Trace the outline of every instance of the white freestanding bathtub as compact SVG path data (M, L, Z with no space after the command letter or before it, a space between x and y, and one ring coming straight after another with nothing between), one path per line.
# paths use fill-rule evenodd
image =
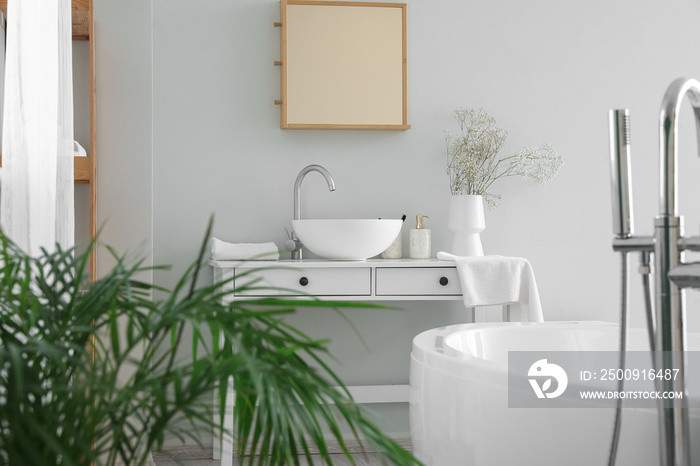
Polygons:
M544 323L490 323L457 325L430 330L415 337L411 357L410 382L410 415L413 452L425 464L435 466L511 466L520 465L547 466L574 465L587 466L607 464L613 428L614 408L508 408L508 351L616 351L619 346L619 325L602 322L548 322ZM617 460L619 466L659 465L657 408L623 408L621 434ZM700 464L700 423L695 410L691 410L690 422L691 444L693 464ZM648 349L646 330L632 328L628 333L628 349L641 351ZM689 349L699 350L697 337L693 335L688 341Z

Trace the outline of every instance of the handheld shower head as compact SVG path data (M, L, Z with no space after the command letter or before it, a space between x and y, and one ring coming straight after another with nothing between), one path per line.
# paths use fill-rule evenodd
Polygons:
M631 194L632 185L630 170L631 158L629 109L609 110L610 150L613 224L613 232L617 238L630 238L633 234L632 192Z

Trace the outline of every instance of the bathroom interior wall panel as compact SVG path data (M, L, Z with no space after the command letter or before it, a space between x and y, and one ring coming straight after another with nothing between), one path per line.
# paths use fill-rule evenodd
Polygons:
M100 241L111 246L119 253L134 258L145 258L144 265L152 264L153 232L153 207L152 190L153 186L152 77L152 0L130 0L115 2L108 0L94 0L94 9L96 61L97 183L97 225ZM97 276L102 275L115 264L111 256L104 248L97 251ZM153 281L152 273L144 272L139 279Z
M605 1L561 2L554 0L490 2L486 0L407 0L409 132L282 131L279 127L279 71L272 62L279 59L278 2L254 0L202 0L194 10L186 0L153 0L152 20L149 3L95 0L97 30L100 163L100 220L110 222L104 240L133 248L150 240L151 214L155 264L173 264L172 272L158 271L153 278L158 285L169 287L195 257L209 216L216 215L215 236L225 241L242 242L284 241L283 227L290 227L293 181L300 169L313 162L325 166L335 178L337 190L331 194L320 176L309 175L302 186L305 217L408 217L404 229L404 257L408 257L408 230L417 213L430 215L434 253L448 247L447 215L448 187L443 129L457 129L451 113L456 106L485 107L510 134L502 155L549 141L567 160L558 177L544 187L523 179L505 179L492 186L503 198L499 209L487 211L483 242L486 253L525 256L533 264L547 320L582 319L618 321L619 260L611 250L611 219L608 156L607 110L626 106L631 111L636 228L640 234L650 233L657 208L658 110L665 87L678 76L700 77L700 62L694 60L700 4L691 0L672 2ZM313 335L329 337L342 362L338 371L351 383L406 383L411 337L422 330L467 320L459 301L435 303L396 303L405 310L384 314L347 311L347 315L362 332L366 348L343 322L302 312L293 322ZM697 201L700 191L691 116L684 111L681 133L682 206L690 231L697 231ZM633 272L630 320L635 327L644 325L640 282ZM689 328L699 330L697 313L688 312ZM694 294L689 295L689 309L700 307ZM206 35L195 28L206 23Z

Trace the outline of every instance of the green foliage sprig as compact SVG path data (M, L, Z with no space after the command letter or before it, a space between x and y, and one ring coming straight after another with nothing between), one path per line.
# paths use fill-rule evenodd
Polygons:
M268 465L297 464L315 448L324 462L331 464L324 431L330 432L350 458L339 424L348 424L354 437L380 452L386 464L421 464L370 422L370 414L353 400L343 383L323 361L327 341L313 339L283 321L298 306L378 307L361 303L329 303L311 299L303 302L271 298L236 301L229 299L231 282L197 287L197 278L205 262L205 240L195 263L188 269L171 292L137 280L138 273L153 269L138 261L132 264L112 253L117 265L103 277L90 284L84 292L78 289L87 282L86 270L90 250L74 259L74 250L45 253L39 258L29 257L0 232L0 465L144 465L151 451L161 448L166 434L200 442L200 432L223 429L227 390L220 390L217 403L221 416L213 417L212 394L216 387L226 387L232 376L235 388L234 433L241 463ZM192 358L178 357L186 327L191 327ZM239 286L239 292L256 288L255 281ZM152 299L156 289L166 296L162 299ZM243 456L253 450L257 455Z

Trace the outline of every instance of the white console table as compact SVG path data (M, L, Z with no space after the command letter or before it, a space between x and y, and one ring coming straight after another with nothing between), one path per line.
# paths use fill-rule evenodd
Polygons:
M307 300L310 295L323 300L365 301L438 300L462 300L462 292L455 264L435 259L423 260L403 259L399 260L333 261L312 259L307 260L255 261L246 262L236 261L209 261L214 271L215 283L226 282L225 287L232 293L225 299L234 300L270 296L282 296ZM371 386L352 386L348 387L356 402L364 403L408 402L408 385L375 385ZM214 446L214 458L222 457L222 464L230 464L231 440L225 437L221 446L215 437ZM255 279L259 279L251 289L239 293L235 290ZM226 426L233 428L232 407L227 406ZM504 320L508 317L504 310Z
M434 259L424 260L397 260L337 261L322 260L237 262L233 261L209 261L214 270L214 282L229 280L227 287L232 292L230 299L248 298L274 295L279 296L302 297L310 295L323 299L369 301L394 300L452 300L461 299L461 288L454 263ZM233 292L241 285L249 282L254 278L259 278L256 289L240 293ZM277 289L261 289L265 287Z

